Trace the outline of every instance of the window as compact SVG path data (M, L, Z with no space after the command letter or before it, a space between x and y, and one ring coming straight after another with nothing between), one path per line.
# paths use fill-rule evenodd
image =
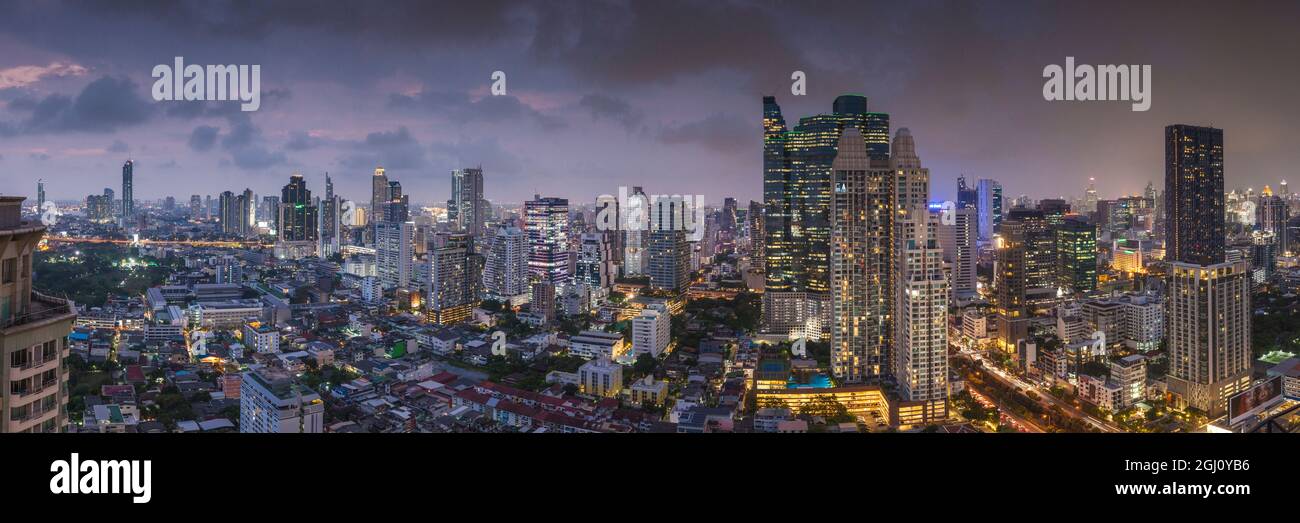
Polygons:
M27 365L30 360L30 352L26 349L21 349L11 353L11 360L10 364L11 368L19 368Z
M16 281L17 265L17 258L3 259L2 283L12 283Z

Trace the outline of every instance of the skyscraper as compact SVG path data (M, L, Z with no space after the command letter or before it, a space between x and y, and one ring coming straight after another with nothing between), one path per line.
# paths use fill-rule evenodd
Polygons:
M991 179L980 179L977 185L979 224L978 232L980 241L989 241L998 230L1003 219L1003 190L1000 183Z
M650 207L652 227L648 234L648 270L651 288L670 291L684 291L689 282L690 264L690 247L682 219L693 211L688 209L685 201L679 198L660 198Z
M894 319L893 372L901 401L898 408L900 423L915 425L942 421L948 418L948 300L950 289L943 270L942 253L937 237L938 217L930 214L925 204L902 210L898 220L899 230L895 279L896 285Z
M568 247L569 241L568 200L563 198L541 197L537 195L533 200L525 202L525 231L528 239L529 251L529 273L531 282L546 282L556 285L564 285L571 281L571 275L568 270Z
M1274 195L1270 187L1266 185L1263 190L1256 206L1257 213L1256 224L1257 230L1272 233L1277 247L1278 254L1285 253L1292 249L1287 225L1290 218L1289 205L1282 197Z
M218 206L222 232L227 235L234 235L239 234L239 211L237 198L232 191L223 191L219 196L219 201Z
M1026 273L1026 234L1024 225L1015 219L1008 219L1002 223L1001 231L994 239L995 257L994 277L995 295L994 303L1000 348L1005 351L1014 351L1017 347L1017 342L1028 337L1028 313L1026 301L1027 280Z
M528 294L528 246L524 232L520 228L509 226L500 226L492 237L483 275L484 288L488 295L496 299L504 301Z
M763 299L763 329L778 334L807 329L810 320L825 327L830 326L830 268L832 167L843 128L853 127L859 130L871 160L883 162L889 157L888 114L867 112L867 99L859 95L842 95L835 100L832 113L803 117L795 128L787 131L784 119L774 97L764 97L764 146L765 266L767 277ZM823 332L821 337L829 338L829 332Z
M124 163L122 170L122 200L121 215L124 227L134 215L133 184L133 161L129 160Z
M1226 412L1227 398L1249 386L1251 379L1251 317L1249 267L1245 261L1205 265L1177 262L1171 264L1166 306L1169 358L1168 385L1170 392L1177 394L1189 405L1205 412L1213 417Z
M965 175L958 177L957 200L956 205L958 209L965 208L978 209L978 192L976 188L967 185Z
M382 205L390 200L389 183L383 167L376 168L372 177L372 195L370 209L369 213L373 216L382 216Z
M645 249L648 232L643 230L639 226L633 227L625 223L619 225L623 230L623 274L628 277L643 275L647 269L647 262ZM649 201L641 186L634 186L629 199L629 207L636 205L635 209L620 209L620 212L629 213L649 213L648 205Z
M321 217L319 227L320 232L319 237L320 245L318 251L322 257L333 255L339 251L340 244L339 237L341 233L340 202L335 194L331 177L326 172L325 177L325 196L320 205L320 213Z
M278 232L280 241L310 241L314 242L317 238L317 210L312 203L311 192L307 188L304 177L300 174L292 174L289 183L283 186L280 202L280 209L278 223Z
M7 247L0 252L0 266L4 275L4 284L0 286L0 359L4 370L0 374L0 433L37 432L60 432L67 426L67 381L70 370L63 361L69 348L68 341L76 315L69 301L39 294L33 290L32 269L35 249L45 231L45 226L37 221L21 220L22 197L0 196L0 242Z
M606 232L595 232L581 234L574 283L584 284L594 288L605 288L611 285L615 276L610 243L607 240Z
M1026 289L1048 289L1057 287L1057 239L1054 231L1049 225L1043 212L1035 209L1019 207L1008 211L1007 220L1014 220L1019 223L1025 244L1024 273Z
M977 291L977 209L973 207L963 207L959 204L953 212L951 224L940 222L938 234L945 262L951 266L951 289L955 298L968 298L974 296Z
M436 246L429 252L429 281L426 288L427 296L426 304L428 319L435 324L450 325L464 322L471 317L473 308L479 303L482 285L483 257L474 253L474 237L468 233L455 233L445 235L435 242Z
M406 288L410 285L413 275L413 240L415 228L414 222L379 221L374 226L376 237L376 271L384 289Z
M884 319L872 313L873 284L881 274L870 271L867 254L873 246L870 234L871 216L889 211L869 208L870 163L868 153L859 130L850 127L842 133L838 154L832 166L834 174L834 197L832 203L833 229L831 255L832 320L831 333L831 359L833 375L846 382L860 382L880 375L884 361L882 337Z
M1096 290L1097 284L1097 228L1091 223L1081 216L1071 215L1064 218L1061 224L1055 228L1055 246L1057 257L1055 268L1057 285L1074 293L1084 293Z
M37 214L41 214L43 211L45 200L45 187L42 179L38 179L37 190Z
M1223 131L1219 129L1178 124L1165 127L1165 167L1166 257L1168 261L1207 265L1219 264L1225 260L1224 189L1224 166Z
M448 202L448 221L454 224L458 229L473 235L478 236L482 234L487 212L487 203L483 197L483 172L481 167L453 170L451 176L451 193L452 197Z

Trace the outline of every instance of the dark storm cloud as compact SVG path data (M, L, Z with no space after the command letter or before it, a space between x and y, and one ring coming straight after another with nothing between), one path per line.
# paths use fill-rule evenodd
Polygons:
M260 145L249 145L229 151L232 163L239 168L247 170L263 170L273 167L288 164L288 159L282 152L274 151Z
M636 130L641 124L645 117L643 112L634 108L625 100L616 97L593 93L584 96L579 102L579 106L589 112L594 120L612 120L630 131Z
M723 153L738 153L761 145L761 126L751 119L744 119L732 114L716 113L701 120L678 125L669 125L659 131L658 140L663 143L673 145L692 145L705 147Z
M138 86L128 78L105 76L86 85L75 97L54 93L39 100L24 98L11 101L8 106L10 110L29 113L26 119L18 123L10 123L6 125L13 133L34 134L78 132L106 133L145 122L152 115L154 107L140 96Z
M308 133L301 131L296 131L291 134L290 140L286 143L285 148L292 151L305 151L315 149L327 145L327 141L321 138L313 136Z
M523 161L516 155L504 149L496 138L467 139L463 137L455 142L436 142L430 147L435 162L443 166L444 170L448 170L473 166L481 166L494 177L498 175L517 175L523 172Z
M369 133L363 141L351 143L349 147L354 151L338 159L339 164L350 169L364 170L382 166L388 170L397 171L412 170L424 167L427 161L424 149L410 133L409 129L404 126L392 131L381 131Z
M410 95L393 93L389 96L388 103L389 108L401 110L423 110L449 119L458 123L484 122L489 123L528 121L535 123L543 130L551 131L562 128L566 125L564 121L555 115L545 114L511 95L489 96L474 100L467 93L443 91L426 91Z
M219 128L212 126L202 125L194 128L187 143L191 149L201 152L211 150L215 144L219 133Z
M6 4L0 23L4 67L72 63L89 71L84 76L48 77L0 92L0 149L9 156L0 186L31 185L10 172L26 172L30 151L49 151L49 165L99 185L111 170L57 151L87 148L76 132L110 133L157 164L175 156L196 179L235 185L214 162L272 173L282 164L311 172L346 168L335 176L341 191L368 193L365 174L376 165L409 169L432 181L415 199L445 200L445 168L477 164L520 179L488 188L494 199L519 199L553 186L557 192L584 185L584 176L630 180L653 162L675 184L702 184L701 192L755 198L761 193L759 96L777 95L790 127L802 116L828 111L836 94L865 93L873 110L890 113L894 127L911 127L938 197L950 197L957 173L1001 179L1009 195L1053 196L1079 193L1094 174L1106 198L1134 191L1161 174L1160 130L1168 123L1208 124L1226 128L1229 186L1261 185L1286 175L1300 158L1292 139L1300 108L1289 102L1300 75L1278 61L1300 52L1296 4L1181 2L1176 10L1163 3L1051 3L1014 0L983 2L920 0L911 2L569 1L540 2L136 1L119 2L42 1ZM263 108L253 116L241 113L236 102L148 102L149 68L180 54L190 63L263 63ZM1154 65L1153 110L1137 114L1114 104L1045 102L1041 95L1043 65L1061 62L1068 55L1083 63L1130 63ZM482 96L492 70L508 72L511 96ZM797 69L808 74L808 96L790 96L790 72ZM156 196L165 188L140 186L141 195ZM202 191L225 189L213 182Z

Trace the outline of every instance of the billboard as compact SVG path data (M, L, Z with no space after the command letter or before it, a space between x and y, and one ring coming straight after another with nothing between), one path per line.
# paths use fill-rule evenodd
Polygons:
M1228 413L1230 425L1235 425L1273 405L1280 401L1282 394L1282 385L1281 376L1276 376L1229 398Z

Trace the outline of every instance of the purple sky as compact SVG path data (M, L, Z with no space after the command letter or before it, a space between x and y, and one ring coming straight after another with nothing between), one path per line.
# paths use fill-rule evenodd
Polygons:
M136 198L149 199L250 188L262 195L276 194L292 172L303 172L315 194L323 194L323 173L330 172L342 196L368 202L370 172L381 163L419 203L447 200L451 168L483 165L488 199L516 203L537 192L588 202L623 185L643 185L649 193L703 193L709 201L758 199L761 191L761 95L775 94L792 124L801 116L828 111L835 95L853 91L868 95L872 110L891 113L893 125L911 128L923 163L932 170L935 198L952 198L957 175L999 178L1009 196L1075 196L1094 175L1103 198L1138 192L1149 181L1163 183L1163 125L1176 122L1224 127L1228 187L1275 185L1300 163L1297 96L1298 6L1269 3L1079 3L1075 8L1040 2L630 2L475 2L424 2L20 2L0 8L0 190L34 197L36 178L44 178L50 199L78 199L107 187L120 191L120 165L129 156L136 161ZM262 110L241 114L236 103L154 102L150 95L152 66L171 63L175 55L200 64L261 64ZM1044 65L1063 64L1067 54L1083 64L1151 64L1153 101L1149 112L1133 112L1125 102L1047 102L1041 97ZM494 69L508 74L508 97L485 97ZM790 72L808 72L808 96L790 96Z

